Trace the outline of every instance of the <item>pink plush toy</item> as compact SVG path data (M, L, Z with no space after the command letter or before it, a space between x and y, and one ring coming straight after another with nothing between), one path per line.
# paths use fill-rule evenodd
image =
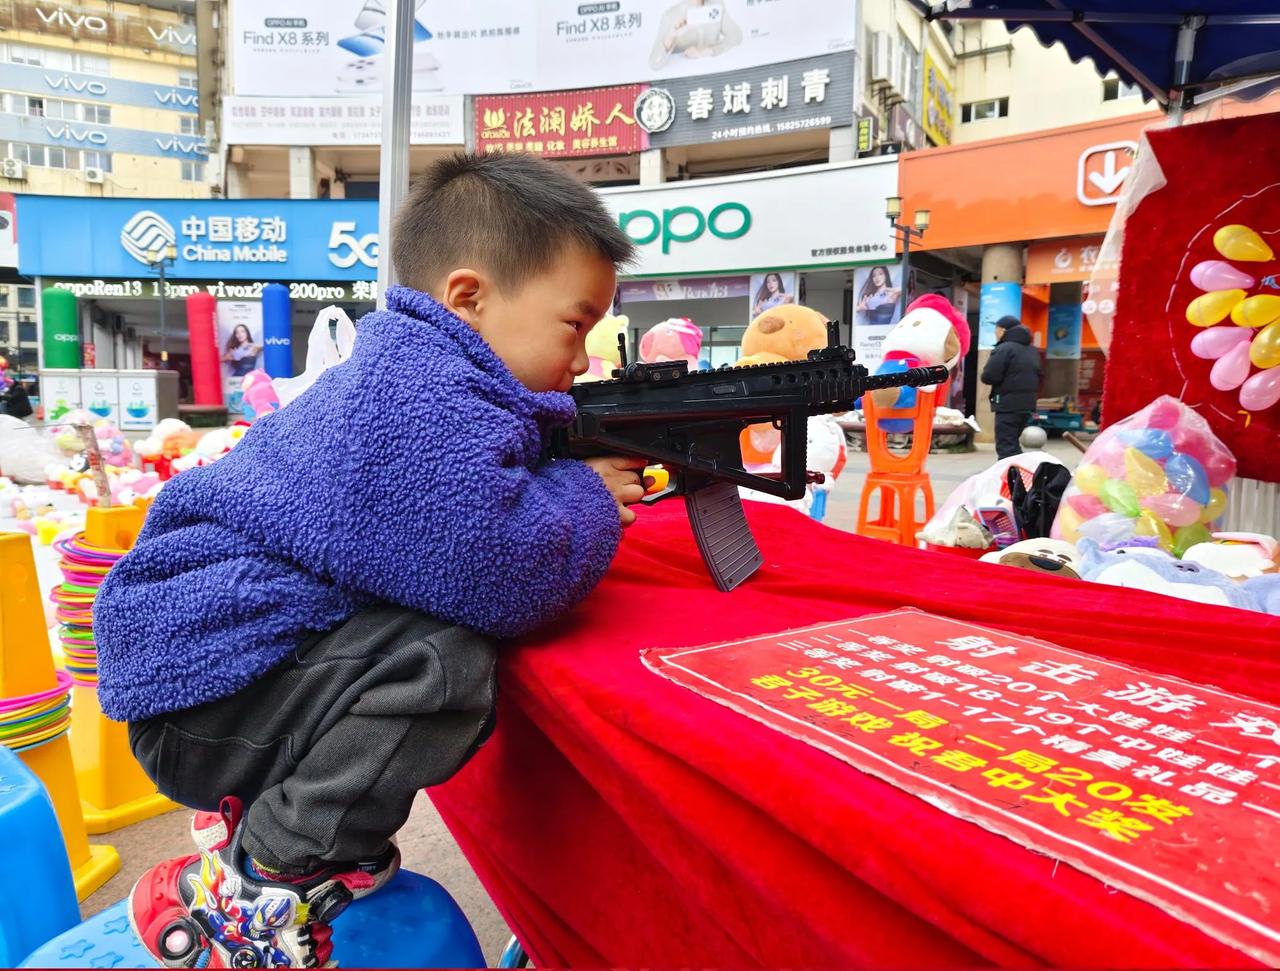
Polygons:
M703 331L688 318L671 318L657 324L642 336L639 346L640 359L647 364L681 360L687 360L690 370L696 370L703 339Z
M264 370L259 368L252 371L244 377L242 384L243 396L242 401L246 412L245 417L253 421L281 408L281 404L271 378Z

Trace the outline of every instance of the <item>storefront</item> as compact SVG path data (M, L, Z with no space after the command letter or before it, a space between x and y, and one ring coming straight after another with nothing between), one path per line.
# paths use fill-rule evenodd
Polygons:
M34 280L38 294L41 368L129 369L166 367L180 373L180 398L190 401L193 381L189 315L194 294L213 297L215 360L223 371L224 401L234 406L240 373L259 365L278 373L301 370L306 355L305 338L319 310L331 304L342 305L353 318L373 308L377 252L377 206L367 201L251 200L186 201L18 196L20 273Z
M884 211L884 198L897 194L897 163L894 157L732 177L603 190L602 196L640 252L638 261L619 286L619 312L629 317L633 340L656 323L672 317L688 317L704 331L703 359L715 367L736 360L742 334L750 320L765 308L783 303L803 303L842 323L843 338L850 342L856 269L892 263L895 259Z
M1096 266L1102 240L1131 169L1142 131L1161 119L1155 112L1114 120L945 147L901 156L903 213L929 208L932 221L923 239L913 242L913 249L951 264L971 279L970 296L978 306L975 351L968 364L970 406L980 411L987 392L975 382L981 353L994 347L994 322L1006 313L1018 316L1031 331L1036 345L1046 357L1042 395L1069 398L1076 409L1088 414L1101 394L1105 358L1086 316L1114 311L1114 292L1089 293L1088 282Z

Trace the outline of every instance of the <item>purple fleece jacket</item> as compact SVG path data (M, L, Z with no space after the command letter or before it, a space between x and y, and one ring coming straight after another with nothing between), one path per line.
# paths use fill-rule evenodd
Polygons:
M397 287L388 292L388 309L361 318L353 355L284 409L255 423L238 446L217 464L184 472L166 485L152 507L135 548L116 565L101 588L94 609L102 710L116 720L137 720L215 700L245 687L286 658L307 633L335 628L364 606L387 601L498 637L519 636L570 608L597 585L616 551L621 531L613 497L596 473L579 461L539 462L547 431L571 421L575 409L569 394L526 390L472 328L422 292Z

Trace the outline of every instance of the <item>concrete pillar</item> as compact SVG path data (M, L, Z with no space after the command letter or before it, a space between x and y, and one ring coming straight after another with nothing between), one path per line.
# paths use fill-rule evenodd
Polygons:
M639 181L642 186L662 184L665 180L665 153L662 148L645 150L640 153L640 176Z
M829 131L829 162L833 163L854 160L857 156L857 139L855 126L832 127Z
M246 198L250 196L248 169L247 165L243 163L236 163L228 159L226 163L226 198L231 199Z
M1050 344L1055 323L1055 308L1063 308L1058 312L1069 315L1076 321L1074 357L1070 359L1046 357L1044 377L1042 384L1042 397L1066 396L1075 397L1079 383L1080 361L1080 348L1082 325L1078 322L1080 318L1080 306L1082 302L1082 283L1051 284L1050 291L1049 326Z
M986 246L982 259L982 283L1013 282L1020 285L1023 280L1023 244L998 244ZM994 442L994 415L989 402L989 387L979 381L976 405L976 418L981 429L976 438L977 442ZM980 374L991 354L992 347L984 348L979 342L978 369ZM980 297L980 319L988 316L982 312L982 302ZM978 340L982 342L982 328L980 324Z
M314 152L309 146L291 146L289 150L289 172L290 198L301 199L314 198L316 181L315 175Z

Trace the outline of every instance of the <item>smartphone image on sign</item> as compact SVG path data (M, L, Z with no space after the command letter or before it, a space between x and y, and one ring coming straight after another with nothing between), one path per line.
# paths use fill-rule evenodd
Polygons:
M721 9L718 5L712 4L689 8L686 15L686 21L689 26L700 26L717 22L721 15Z

